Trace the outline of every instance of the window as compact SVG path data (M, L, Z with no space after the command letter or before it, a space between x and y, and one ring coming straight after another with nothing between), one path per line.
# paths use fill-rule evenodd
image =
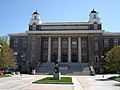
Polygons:
M83 39L81 43L82 47L86 47L86 39Z
M77 41L72 41L72 47L77 47Z
M32 28L33 31L36 30L36 23L34 21Z
M105 38L107 39L104 39L104 47L109 47L109 39Z
M94 30L97 30L98 29L98 25L96 24L94 24Z
M35 48L35 43L32 43L32 50L36 49Z
M99 43L95 42L95 50L98 50L98 44Z
M63 40L62 42L62 46L65 47L67 47L67 40Z
M82 50L82 62L87 62L88 61L87 56L87 52L84 50Z
M83 50L82 52L82 56L86 56L86 51Z
M97 56L95 56L95 63L99 63L99 57Z
M21 55L22 61L26 61L26 54L22 54L24 55Z
M98 28L98 22L96 20L94 23L94 30L97 30Z
M114 46L118 45L118 38L115 38L113 42L114 42Z
M36 25L33 25L33 26L32 30L36 30Z
M94 13L93 18L96 19L96 15Z
M37 18L37 16L34 16L35 21Z
M58 47L58 43L57 39L53 41L53 47L56 48Z
M14 42L14 47L18 47L19 41L17 40L15 41Z
M35 59L35 55L31 55L33 56L31 58L33 62Z
M48 43L44 42L43 46L44 48L48 48Z
M27 45L27 41L25 41L27 40L23 41L23 47L26 47Z

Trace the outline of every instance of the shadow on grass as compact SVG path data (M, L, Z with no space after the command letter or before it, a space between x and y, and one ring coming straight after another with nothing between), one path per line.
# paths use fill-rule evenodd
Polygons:
M96 81L108 81L108 79L96 79Z
M113 85L115 86L119 86L120 88L120 83L116 83L116 84Z

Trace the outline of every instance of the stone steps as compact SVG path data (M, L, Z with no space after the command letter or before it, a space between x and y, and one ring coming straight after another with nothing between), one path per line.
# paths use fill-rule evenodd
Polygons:
M90 75L89 63L88 65L88 63L84 63L74 62L75 63L71 62L59 62L59 70L61 74L66 75ZM37 69L36 73L39 74L53 74L54 72L54 63L52 62L44 62L46 63L41 63Z

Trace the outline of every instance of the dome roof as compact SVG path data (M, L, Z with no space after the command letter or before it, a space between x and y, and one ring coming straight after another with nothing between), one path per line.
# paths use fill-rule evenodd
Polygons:
M39 14L37 11L37 10L32 14Z
M97 13L94 9L90 12L93 13Z

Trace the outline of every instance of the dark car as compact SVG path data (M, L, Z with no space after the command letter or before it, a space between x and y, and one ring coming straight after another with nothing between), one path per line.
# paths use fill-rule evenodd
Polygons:
M9 69L5 69L4 72L6 74L10 74L14 71L13 70Z

